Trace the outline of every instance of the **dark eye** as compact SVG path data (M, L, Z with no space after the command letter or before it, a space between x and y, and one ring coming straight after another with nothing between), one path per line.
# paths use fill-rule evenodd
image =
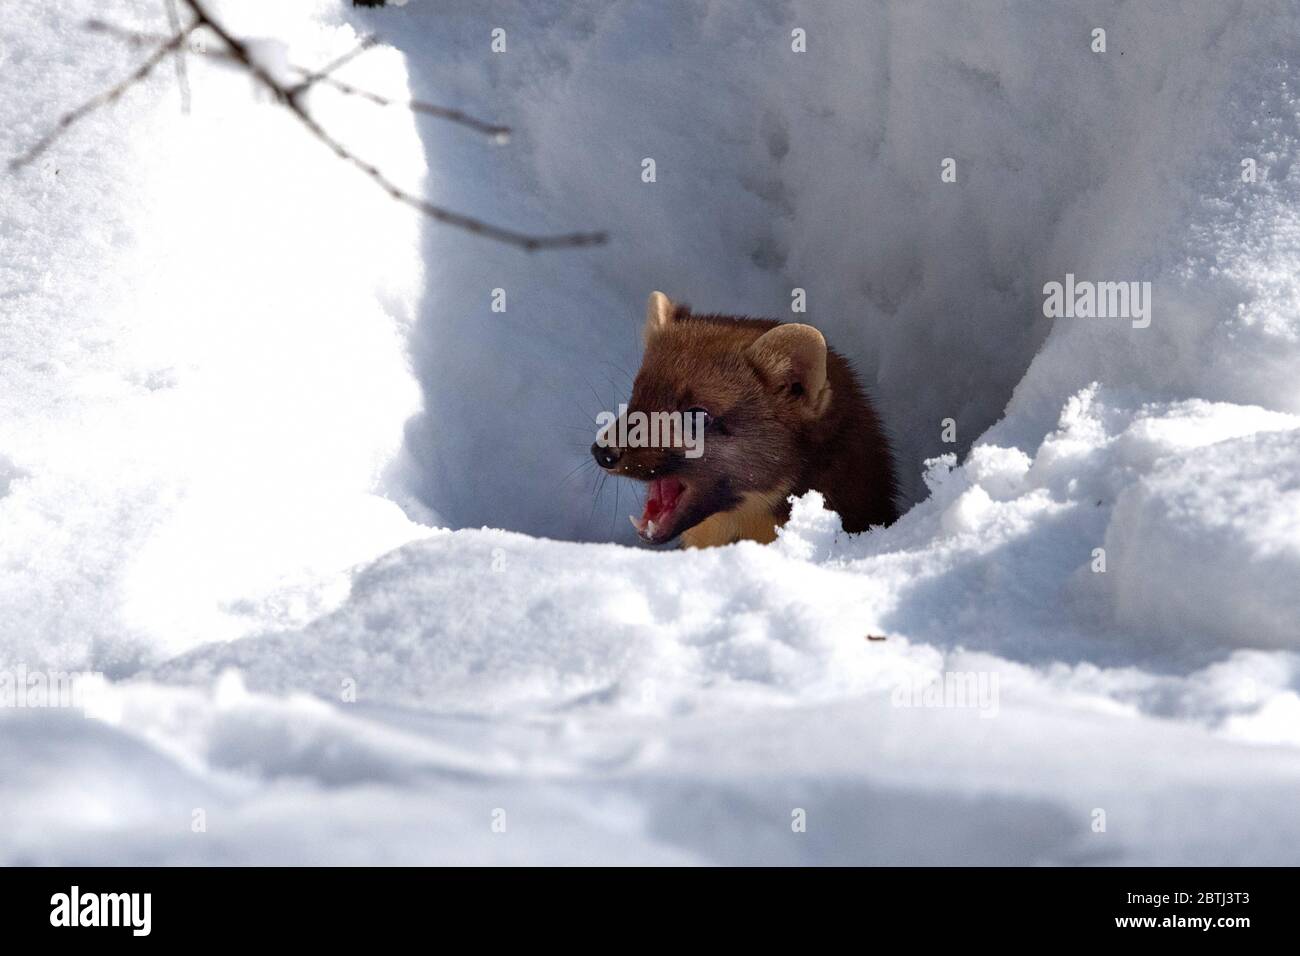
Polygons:
M700 406L693 406L687 410L687 415L693 417L702 415L705 427L712 422L712 418L706 409Z

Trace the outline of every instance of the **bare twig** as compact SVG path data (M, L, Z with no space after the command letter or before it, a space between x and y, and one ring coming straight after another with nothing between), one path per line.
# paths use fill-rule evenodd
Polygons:
M503 142L513 132L509 126L485 121L457 109L416 100L396 100L338 79L331 73L342 65L342 60L349 59L377 41L371 37L359 47L345 57L320 70L313 70L294 64L289 65L290 69L311 81L307 85L325 85L343 94L355 96L382 107L398 107L458 124ZM135 46L143 46L161 42L167 38L159 34L129 30L98 19L91 19L86 22L87 29L110 34ZM204 52L215 59L238 63L234 55L223 49L214 48Z
M21 168L41 153L71 125L96 109L117 99L127 88L145 79L163 58L180 49L188 36L202 27L220 39L225 48L214 53L237 64L297 118L300 123L339 158L352 165L398 201L435 220L528 251L598 245L608 240L605 232L578 232L548 236L532 235L485 222L477 218L442 207L398 186L374 165L358 156L327 132L307 111L303 97L317 82L326 84L346 94L355 95L382 106L397 105L394 101L334 79L330 74L372 45L375 39L369 37L358 47L317 71L294 68L304 79L292 85L285 85L258 63L247 46L211 16L201 0L180 0L193 15L194 21L170 37L161 40L144 63L122 82L62 117L55 128L29 150L9 163L11 169ZM406 104L408 108L502 138L509 132L508 127L485 123L457 110L415 102ZM148 35L132 33L99 21L89 21L87 27L120 35L135 43L151 42Z
M255 61L245 45L211 17L199 0L182 0L194 14L197 22L215 33L250 74L279 100L312 133L339 157L361 171L395 199L438 221L530 251L553 248L586 246L605 243L606 233L574 233L551 236L536 236L493 225L479 219L447 209L404 190L391 181L374 165L360 158L327 133L304 108L301 97L309 88L301 85L289 88L283 86Z
M111 88L98 94L68 113L64 114L50 131L24 153L9 161L10 170L17 170L30 163L42 153L70 127L100 107L117 100L127 89L146 78L159 63L182 44L197 24L185 28L165 41L141 64L127 77Z
M512 129L508 126L489 123L476 118L457 109L440 106L419 101L396 101L354 86L331 76L323 76L318 80L343 94L356 96L383 107L397 106L459 124L474 130L503 140L509 137ZM303 71L298 67L292 67L297 71Z
M182 113L188 115L190 111L190 94L185 56L184 44L177 47L174 56L174 61L181 100ZM173 35L179 33L181 27L178 13L174 0L165 0L164 4L169 22L170 29Z
M368 35L353 49L316 71L298 71L304 73L304 78L294 89L305 89L317 82L327 77L370 48L377 42L377 37L373 35Z

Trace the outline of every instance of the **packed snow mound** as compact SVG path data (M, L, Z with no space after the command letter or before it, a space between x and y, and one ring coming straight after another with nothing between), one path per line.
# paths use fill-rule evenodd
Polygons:
M1109 554L1137 573L1109 578L1116 623L1122 631L1145 630L1164 634L1172 643L1189 634L1209 633L1221 640L1256 646L1300 647L1300 463L1300 433L1294 430L1279 434L1257 434L1218 444L1191 459L1163 463L1120 496L1106 538Z
M922 461L947 452L963 454L1015 399L1005 442L1032 453L1070 395L1096 380L1162 401L1198 397L1300 412L1297 262L1300 258L1295 60L1300 8L1288 0L1243 5L1099 2L1065 4L928 2L612 2L599 5L507 0L485 15L479 3L414 4L364 15L405 53L416 93L501 117L515 128L509 149L490 151L452 128L422 125L436 198L544 229L609 228L609 247L531 260L436 229L425 236L429 276L412 345L426 406L407 432L407 484L452 527L492 526L563 538L634 541L609 485L592 505L594 470L562 484L587 453L594 415L626 398L638 364L642 303L653 288L702 310L812 322L858 367L894 437L908 499L923 496ZM1043 286L1072 274L1081 280L1152 283L1151 326L1135 329L1126 318L1050 320L1043 313ZM487 53L492 27L505 29L506 53ZM1106 29L1106 52L1092 51L1096 28ZM794 289L805 293L807 312L792 312ZM644 160L655 161L655 182L642 182ZM955 160L955 182L942 181L944 160ZM494 289L505 292L506 312L493 312ZM944 441L946 418L956 425L956 446ZM1255 182L1242 182L1245 159L1255 163ZM795 52L794 29L805 31L806 52Z
M942 664L936 649L981 648L1020 660L1138 661L1155 654L1188 667L1218 658L1235 646L1300 648L1298 594L1286 584L1300 579L1299 416L1197 401L1128 412L1108 406L1095 387L1075 397L1034 458L997 446L977 445L964 469L938 459L930 471L932 494L886 532L846 536L815 491L801 499L777 543L675 553L556 543L498 531L443 533L395 551L357 575L347 604L302 630L210 646L164 664L153 677L205 681L235 667L259 690L308 689L336 697L344 680L381 686L389 703L470 711L564 706L594 698L634 710L650 697L670 713L686 699L716 701L731 692L799 702L887 687ZM886 635L908 651L895 657L862 652L867 635ZM1204 608L1204 587L1226 581L1213 609ZM1226 500L1207 501L1206 487L1231 486Z
M214 0L213 9L279 67L327 63L372 29L384 40L337 75L399 101L410 95L511 124L509 144L319 89L310 107L343 140L431 201L537 233L609 228L607 248L530 256L412 217L198 49L187 58L192 112L181 113L170 68L73 129L30 167L0 182L0 746L9 756L0 793L2 863L1293 863L1300 852L1300 378L1299 11L1293 3L1012 5L686 2L412 4L375 10ZM810 320L857 363L896 436L913 506L894 526L848 537L815 492L801 498L777 542L687 553L625 548L615 494L563 483L590 445L594 413L625 397L645 293L659 287L696 307ZM3 29L0 147L15 156L70 108L126 73L141 53L80 28L91 15L155 33L166 23L155 3L121 0L13 10ZM1066 281L1151 283L1150 316L1047 317L1043 286ZM77 669L75 707L24 706L17 675ZM790 313L792 289L805 290L809 312Z
M91 114L30 165L0 181L0 329L0 511L0 668L16 662L127 673L144 662L210 640L308 620L346 596L350 568L422 533L381 490L376 480L400 445L403 419L419 407L403 346L420 286L419 222L390 202L375 202L375 191L230 70L214 65L197 50L187 58L191 113L182 114L171 62L111 107ZM82 26L92 16L155 34L168 28L159 3L23 5L7 12L0 61L11 82L1 101L0 150L6 160L23 152L73 107L128 74L144 53ZM318 19L276 4L221 4L242 35L293 38L295 58L321 64L358 41L338 4L319 4ZM321 121L387 155L394 174L417 177L424 167L413 129L350 98L313 98ZM357 82L402 87L405 75L400 55L381 48L353 65ZM386 236L381 245L349 240L348 236Z
M925 706L918 688L782 707L727 705L672 717L589 706L518 715L481 716L252 693L232 674L203 689L133 682L114 686L99 703L111 720L23 713L0 723L12 767L0 796L7 817L24 823L0 832L0 853L7 862L148 863L921 863L1068 864L1293 862L1300 833L1293 807L1300 766L1295 747L1248 743L1185 721L1140 719L1136 707L1115 702L1118 692L1155 697L1162 691L1127 673L1083 669L1051 677L1003 665L999 711ZM1245 657L1198 675L1178 703L1271 690L1282 677L1262 662ZM1297 701L1278 696L1273 716L1294 721ZM950 663L963 669L988 666L988 658L965 656ZM806 830L791 827L801 812Z

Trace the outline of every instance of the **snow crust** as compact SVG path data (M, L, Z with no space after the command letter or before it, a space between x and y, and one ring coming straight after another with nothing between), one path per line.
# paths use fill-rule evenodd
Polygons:
M341 138L433 201L538 233L609 228L608 248L530 256L426 222L391 202L225 68L190 54L191 114L181 114L171 65L0 183L0 696L16 671L77 671L92 720L76 709L0 706L0 861L7 863L1290 863L1300 851L1300 220L1299 9L1293 4L1033 4L729 2L420 4L364 12L326 2L282 4L214 3L229 26L286 64L324 64L373 30L384 40L338 75L380 92L452 105L514 126L509 144L318 90L310 107ZM626 397L644 295L658 287L699 308L811 320L856 363L896 437L911 509L893 527L847 537L815 493L803 497L776 544L679 553L626 547L628 495L563 477L583 460L595 413ZM118 0L9 10L1 42L0 151L15 156L70 108L127 72L141 55L80 27L90 15L155 32L166 28L157 3ZM1042 287L1065 278L1152 282L1152 321L1045 317ZM790 314L791 289L807 291L809 314ZM943 158L957 159L957 183L939 181ZM640 182L643 158L656 158L658 182ZM1088 47L1096 26L1107 29L1107 53ZM792 29L807 30L808 52L791 51Z

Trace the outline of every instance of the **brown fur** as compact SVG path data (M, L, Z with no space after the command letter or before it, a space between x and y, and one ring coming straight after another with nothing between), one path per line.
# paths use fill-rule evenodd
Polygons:
M612 466L602 463L613 473L644 480L673 476L684 482L690 492L675 520L671 536L681 535L687 547L706 547L741 540L771 541L789 515L788 497L813 489L822 493L849 533L891 523L897 517L893 456L880 421L847 362L809 326L714 314L696 315L655 292L648 308L645 354L628 405L629 411L683 411L701 405L712 415L700 458L688 459L679 448L625 448Z

